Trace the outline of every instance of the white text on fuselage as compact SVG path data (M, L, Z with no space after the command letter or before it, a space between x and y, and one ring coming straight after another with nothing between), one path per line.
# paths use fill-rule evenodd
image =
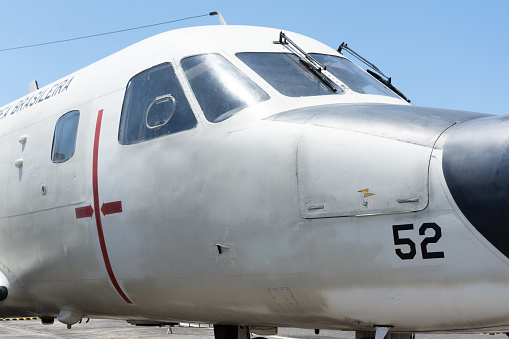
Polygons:
M47 86L31 96L26 97L20 100L15 104L0 109L0 119L4 119L8 115L12 115L16 113L24 110L37 104L41 102L49 99L53 97L66 91L68 88L74 77L71 77L55 84L51 87Z

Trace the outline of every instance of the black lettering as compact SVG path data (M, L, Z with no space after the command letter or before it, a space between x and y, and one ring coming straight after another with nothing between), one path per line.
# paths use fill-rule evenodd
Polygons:
M36 93L29 97L20 100L13 106L5 107L2 109L0 109L0 120L4 118L8 115L12 115L34 105L61 93L67 91L74 77L69 78L71 79L66 79L61 82L54 85L50 88L44 89Z
M414 258L416 254L416 247L414 242L409 238L400 238L399 233L401 231L409 230L413 230L413 224L403 224L401 225L393 225L393 237L395 245L405 245L409 247L409 249L407 252L403 252L400 248L395 249L396 254L403 260L409 260Z
M57 88L55 90L53 94L53 96L54 96L60 93L61 90L63 86L66 82L66 80L62 81L64 82L59 83Z
M25 99L23 107L20 109L23 110L29 106L29 102L33 97L33 96Z
M427 229L431 229L434 231L434 235L430 237L427 237L422 241L421 246L422 255L423 259L429 259L444 258L445 256L443 251L435 252L429 252L427 248L428 244L434 244L438 242L442 235L441 228L435 223L424 223L419 229L419 235L425 235Z
M20 100L17 105L17 112L21 111L24 103L24 100Z
M62 90L63 93L63 91L67 91L67 90L70 84L74 77L73 77L69 80L68 81L65 86Z
M23 101L19 101L11 112L10 114L12 115L18 111L20 106L20 103Z
M36 102L38 103L43 101L44 100L44 96L47 90L48 90L46 87L46 89L42 91L38 101Z
M25 98L22 102L20 106L19 112L20 111L24 110L26 104L27 106L28 104L29 98Z
M29 103L30 108L33 104L37 103L37 100L40 94L40 92L38 93L34 96L31 99Z
M6 118L5 117L5 115L6 117L9 111L10 107L10 106L8 107L3 108L5 109L0 110L0 119Z
M19 109L19 104L18 102L12 111L11 111L10 115L12 115L16 113Z
M53 91L53 89L59 84L56 84L52 86L51 89L50 89L45 97L45 100L50 98L51 97L50 95Z

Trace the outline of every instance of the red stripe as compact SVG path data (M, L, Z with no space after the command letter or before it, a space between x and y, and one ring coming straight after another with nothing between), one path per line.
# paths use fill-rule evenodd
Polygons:
M132 304L130 300L125 294L119 285L116 279L111 266L105 242L102 225L101 217L101 213L96 212L95 216L100 245L103 257L108 274L111 281L117 291L120 295L127 303ZM103 110L99 110L98 114L96 126L94 143L93 156L93 186L94 208L95 211L100 211L99 203L98 182L98 159L99 141L101 125L102 122Z

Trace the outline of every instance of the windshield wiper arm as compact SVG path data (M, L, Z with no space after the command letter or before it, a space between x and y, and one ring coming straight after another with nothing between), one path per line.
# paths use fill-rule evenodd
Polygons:
M322 70L326 70L326 67L323 66L316 60L302 49L290 39L281 31L280 34L279 41L275 42L283 45L288 44L292 45L296 49L302 54L302 56L290 49L292 53L299 57L299 61L303 63L307 67L320 79L334 92L337 92L337 90L330 79L322 73ZM301 57L304 56L304 58Z
M337 92L337 90L330 80L322 73L320 68L318 68L306 59L299 58L299 61L303 63L309 69L319 78L334 92Z
M393 86L391 81L391 77L388 77L384 74L373 64L364 58L347 46L347 44L343 42L338 48L338 52L342 54L342 49L347 51L359 60L375 71L375 72L368 69L365 70L372 76L390 89L403 99L410 103L410 100L401 92L394 86Z

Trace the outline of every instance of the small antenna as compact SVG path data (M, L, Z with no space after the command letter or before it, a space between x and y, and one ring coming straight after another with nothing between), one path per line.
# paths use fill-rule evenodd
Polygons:
M219 18L221 25L227 25L225 21L220 13L221 12L215 11L217 12L212 12L208 14L212 16L215 15L217 15Z
M31 93L39 89L39 88L38 84L36 80L33 80L33 81L29 83L29 93Z

